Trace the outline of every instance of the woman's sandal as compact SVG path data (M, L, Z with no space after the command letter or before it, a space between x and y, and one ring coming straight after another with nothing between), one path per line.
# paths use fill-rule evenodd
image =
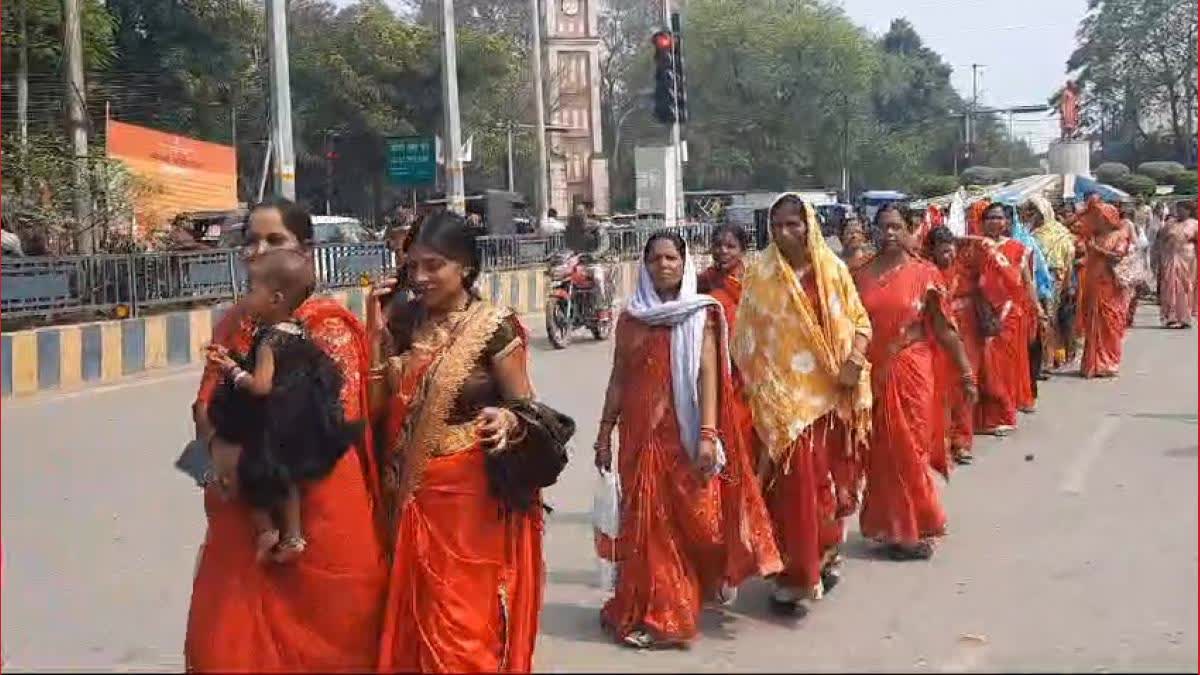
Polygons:
M907 546L896 544L889 547L887 552L893 561L903 561L928 560L932 558L934 550L932 543L926 541L922 541L913 546Z

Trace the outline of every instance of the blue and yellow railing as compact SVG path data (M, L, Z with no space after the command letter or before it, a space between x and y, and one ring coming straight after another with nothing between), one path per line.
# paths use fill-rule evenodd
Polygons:
M30 329L0 335L0 394L7 397L76 389L117 382L124 378L154 371L198 364L203 357L201 348L211 339L212 329L229 305L116 320ZM482 295L495 303L510 306L523 314L540 314L548 291L544 267L486 273L480 278L478 287ZM631 294L636 283L637 263L630 261L616 264L615 281L618 297L625 298ZM360 317L364 316L366 296L363 289L353 288L330 293Z

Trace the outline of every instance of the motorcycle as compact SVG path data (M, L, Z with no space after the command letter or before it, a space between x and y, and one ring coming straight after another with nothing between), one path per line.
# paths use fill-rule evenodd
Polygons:
M546 330L551 343L557 349L564 349L572 342L572 335L578 328L587 327L596 340L606 340L611 336L614 324L613 308L614 284L610 267L589 254L574 253L551 258L546 272L549 282L549 290L545 308Z

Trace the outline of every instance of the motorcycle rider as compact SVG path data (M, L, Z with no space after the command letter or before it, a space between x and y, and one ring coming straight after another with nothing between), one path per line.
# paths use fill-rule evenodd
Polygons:
M612 299L609 286L609 279L601 259L608 249L608 239L600 223L589 217L585 204L577 204L567 223L564 238L566 245L590 279L599 286L601 292L598 299L601 304L611 303Z

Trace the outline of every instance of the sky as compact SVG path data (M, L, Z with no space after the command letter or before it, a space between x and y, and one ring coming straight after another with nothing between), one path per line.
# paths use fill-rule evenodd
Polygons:
M830 0L840 5L854 22L877 35L883 34L894 18L906 17L929 46L954 68L952 83L966 97L971 97L972 83L971 64L982 64L979 82L981 106L995 107L1044 103L1066 80L1065 63L1074 48L1076 30L1086 11L1085 0L946 0ZM1059 135L1057 121L1049 112L1015 116L1013 133L1028 140L1037 152L1045 151L1048 142ZM332 0L338 5L348 5L351 0Z
M1044 103L1066 80L1065 64L1075 46L1075 32L1086 11L1086 0L1008 0L1003 3L992 0L833 0L840 3L851 20L877 35L883 34L894 18L907 18L928 46L942 55L943 59L954 68L952 83L964 97L970 98L972 89L971 63L980 64L980 106L999 107ZM1029 140L1037 152L1044 151L1049 141L1058 136L1057 120L1049 112L1014 117L1014 134Z

